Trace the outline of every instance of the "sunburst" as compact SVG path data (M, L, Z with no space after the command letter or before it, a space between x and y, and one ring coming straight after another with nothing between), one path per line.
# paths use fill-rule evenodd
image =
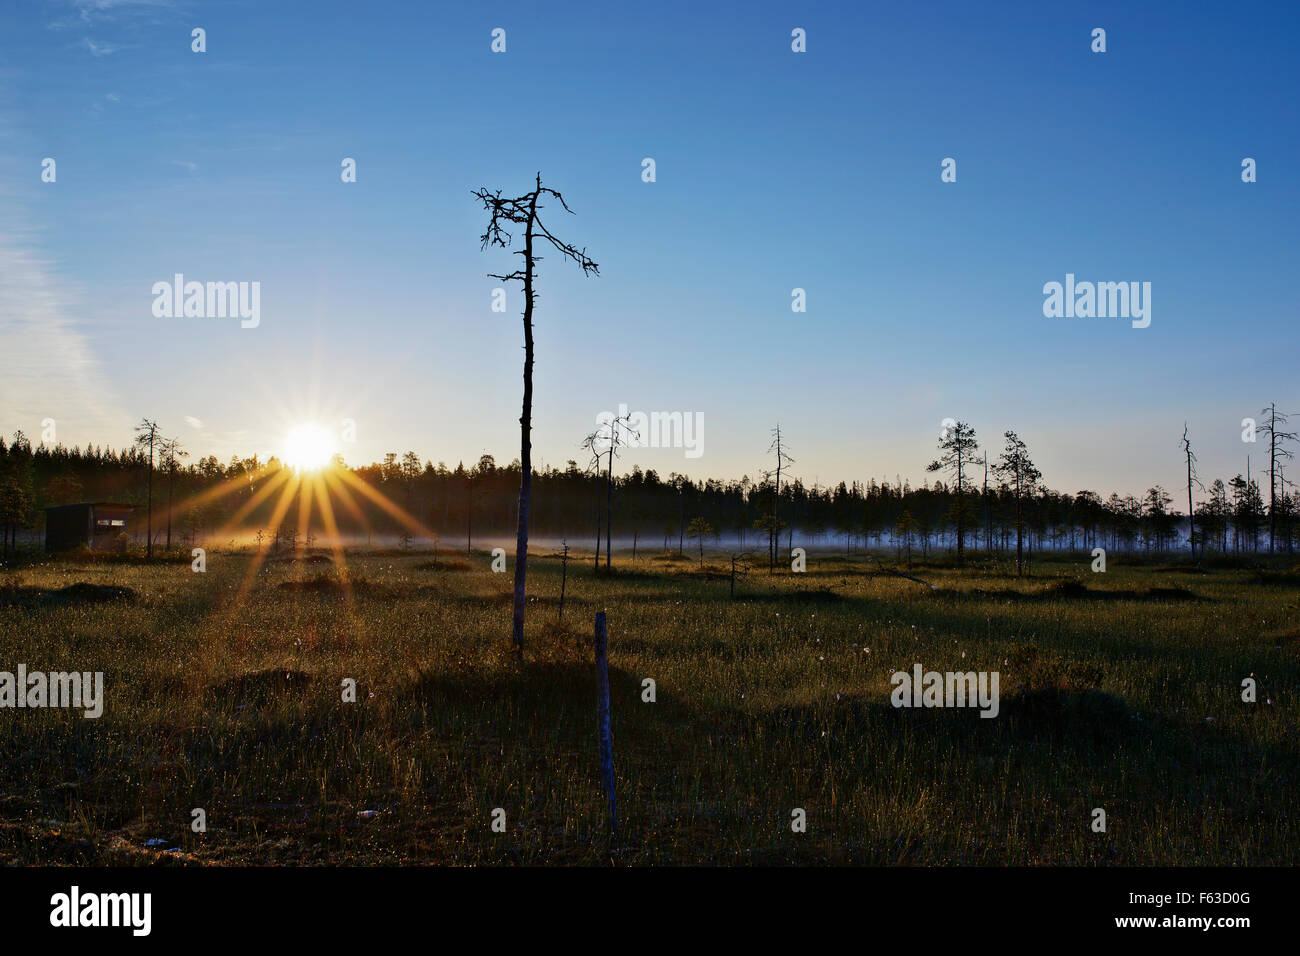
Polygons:
M322 470L330 465L337 451L337 447L333 433L327 428L314 422L306 422L293 426L285 437L281 455L281 459L285 465L299 472L314 472Z

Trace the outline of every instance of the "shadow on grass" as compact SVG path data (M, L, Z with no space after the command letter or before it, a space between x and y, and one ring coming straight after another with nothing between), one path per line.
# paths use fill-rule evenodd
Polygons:
M0 588L0 606L12 606L35 609L47 609L95 605L116 602L134 603L137 593L128 587L78 582L63 588L52 590L34 587L12 587Z
M336 569L303 579L284 581L274 587L279 591L307 595L341 597L349 594L358 598L373 598L386 599L415 598L437 592L430 586L413 588L395 586L371 581L364 577L341 572Z
M1294 569L1289 571L1276 571L1260 570L1253 573L1252 582L1274 587L1295 588L1300 588L1300 572Z
M735 601L739 603L781 603L804 604L832 604L850 600L846 596L828 587L813 588L802 587L789 590L775 590L762 592L737 589Z
M444 558L419 562L413 566L414 570L431 571L464 572L475 570L474 566L469 561L458 559Z
M367 860L406 852L424 861L597 862L601 830L594 666L585 629L537 635L529 652L543 656L517 668L507 662L414 674L357 707L343 706L322 676L278 668L236 676L209 686L207 693L228 705L256 707L255 712L184 731L181 746L198 779L171 778L148 805L148 820L184 819L183 808L221 806L239 862L275 862L278 844L291 843L301 857L339 852ZM1158 815L1170 801L1268 817L1281 812L1273 792L1296 782L1300 764L1295 751L1266 747L1222 730L1132 713L1123 699L1087 683L1089 675L1058 675L1002 695L997 719L980 718L978 708L894 708L884 693L754 711L701 709L659 686L655 704L642 702L642 674L612 666L609 677L625 861L738 862L720 834L746 826L747 862L818 862L818 849L783 844L780 826L757 825L744 814L775 804L800 781L830 779L839 791L887 789L899 774L934 782L933 793L946 796L954 760L972 794L988 780L989 769L1010 762L1052 793L1070 787L1070 772L1053 766L1096 766L1098 775L1149 781L1140 798L1146 813ZM0 760L24 752L41 767L21 797L0 798L0 825L39 813L67 820L83 810L104 828L124 826L139 811L139 783L158 753L158 728L145 727L117 762L97 759L97 747L109 741L98 727L78 724L49 751L36 752L16 738L0 745ZM937 862L956 851L944 845L897 850L892 832L842 831L843 862ZM513 841L496 839L459 794L499 786L513 780L512 811L530 822ZM388 763L371 764L366 753L376 740L426 767L425 790L406 808ZM64 838L41 841L15 829L7 838L23 859L85 862L103 851ZM318 780L326 764L339 780L361 781L325 796ZM412 827L425 818L439 821L420 850L412 852ZM380 823L358 823L357 808L379 808ZM71 797L54 784L69 777L82 781ZM585 821L562 839L565 818ZM1260 767L1269 766L1269 787L1259 787ZM557 792L570 802L549 803Z
M1074 600L1103 601L1150 601L1213 602L1212 598L1203 597L1182 586L1148 588L1141 591L1126 589L1094 589L1077 580L1065 579L1032 591L1021 591L1013 589L986 590L978 588L967 590L942 590L942 596L968 600L1002 600L1016 602L1049 602Z

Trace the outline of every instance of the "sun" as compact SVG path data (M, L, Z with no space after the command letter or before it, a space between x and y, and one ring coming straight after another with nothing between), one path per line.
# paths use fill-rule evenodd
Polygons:
M337 449L333 435L327 428L315 423L303 423L291 428L285 437L282 459L286 465L300 471L317 471L329 465Z

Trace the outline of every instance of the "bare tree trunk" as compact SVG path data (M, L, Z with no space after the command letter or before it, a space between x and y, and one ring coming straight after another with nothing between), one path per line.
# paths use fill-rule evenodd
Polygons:
M1269 511L1269 524L1270 554L1275 553L1276 515L1276 490L1275 486L1276 472L1276 413L1275 404L1271 404L1270 422L1270 488Z
M684 548L685 511L684 498L684 486L679 492L680 511L679 520L679 545L678 556L682 557Z
M964 500L962 496L964 488L963 473L963 460L959 451L957 458L957 486L954 504L956 509L957 525L957 559L959 565L963 563L964 557Z
M1023 515L1019 475L1017 471L1016 482L1016 512L1017 560L1017 575L1023 575Z
M171 525L174 476L174 463L169 471L168 494L167 521L166 534L166 547L169 552L171 548Z
M986 452L984 466L984 478L983 493L986 516L986 553L992 555L992 532L990 502L988 496L988 455Z
M1196 560L1194 515L1192 488L1193 483L1190 451L1190 447L1188 444L1187 459L1187 487L1189 507L1188 515L1189 521L1189 544L1193 561Z
M526 591L528 529L530 511L532 467L531 462L531 420L533 389L534 347L533 320L535 301L534 285L536 260L535 247L538 239L546 241L564 257L576 263L585 274L599 274L598 265L581 250L556 238L538 219L539 200L544 193L554 197L561 206L568 208L559 192L542 186L539 171L534 191L517 198L503 198L500 191L476 190L474 195L491 214L487 228L480 238L482 247L496 246L508 250L512 235L502 224L518 223L524 226L524 249L511 251L524 257L524 267L508 274L491 274L491 277L507 282L522 281L524 298L523 322L525 339L524 390L520 420L521 431L520 486L517 513L517 538L512 621L512 637L518 657L522 660Z
M152 503L153 437L151 433L149 444L149 457L147 475L147 522L148 528L147 551L147 559L152 557L153 540L152 535Z
M529 216L525 238L524 315L523 319L525 339L524 388L521 418L521 480L519 496L516 557L514 584L512 635L517 654L522 660L525 604L529 509L531 486L531 415L533 384L534 346L532 318L534 302L533 287L534 260L533 243L533 226L536 214L537 193L534 193L529 208ZM540 192L540 175L537 185Z
M607 571L611 566L611 556L612 548L611 544L612 522L612 464L614 449L614 442L611 437L611 444L609 452L609 459L607 468L606 497L606 565Z

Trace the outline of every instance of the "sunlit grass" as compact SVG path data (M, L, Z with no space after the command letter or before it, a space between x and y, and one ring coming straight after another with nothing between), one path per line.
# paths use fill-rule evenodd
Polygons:
M1037 565L1034 578L937 566L914 571L939 589L874 573L876 563L813 554L806 574L751 572L730 600L722 564L654 555L594 577L589 561L570 560L563 623L558 622L559 560L536 558L530 563L527 662L520 668L508 649L510 574L492 574L488 554L450 560L426 554L319 556L298 560L209 552L205 575L188 565L49 562L0 577L0 669L104 670L108 703L99 721L54 711L0 710L0 862L287 862L595 863L609 860L598 774L590 632L595 610L609 613L614 749L623 832L612 853L622 862L1293 864L1300 856L1293 804L1300 778L1294 707L1300 664L1300 585L1260 582L1252 571L1181 572L1114 562L1104 576L1088 573L1089 559ZM984 721L967 712L893 710L888 676L917 662L932 670L998 670L1003 716ZM33 596L81 581L131 588L135 600L92 604ZM1240 702L1241 678L1259 679L1259 703ZM790 832L790 809L807 810L808 833ZM208 833L189 832L192 808L207 810ZM1093 807L1107 809L1108 833L1090 832ZM490 831L492 808L506 809L508 833ZM358 703L340 701L343 678L357 681ZM656 680L658 703L641 702L642 679ZM178 854L144 848L159 837Z

